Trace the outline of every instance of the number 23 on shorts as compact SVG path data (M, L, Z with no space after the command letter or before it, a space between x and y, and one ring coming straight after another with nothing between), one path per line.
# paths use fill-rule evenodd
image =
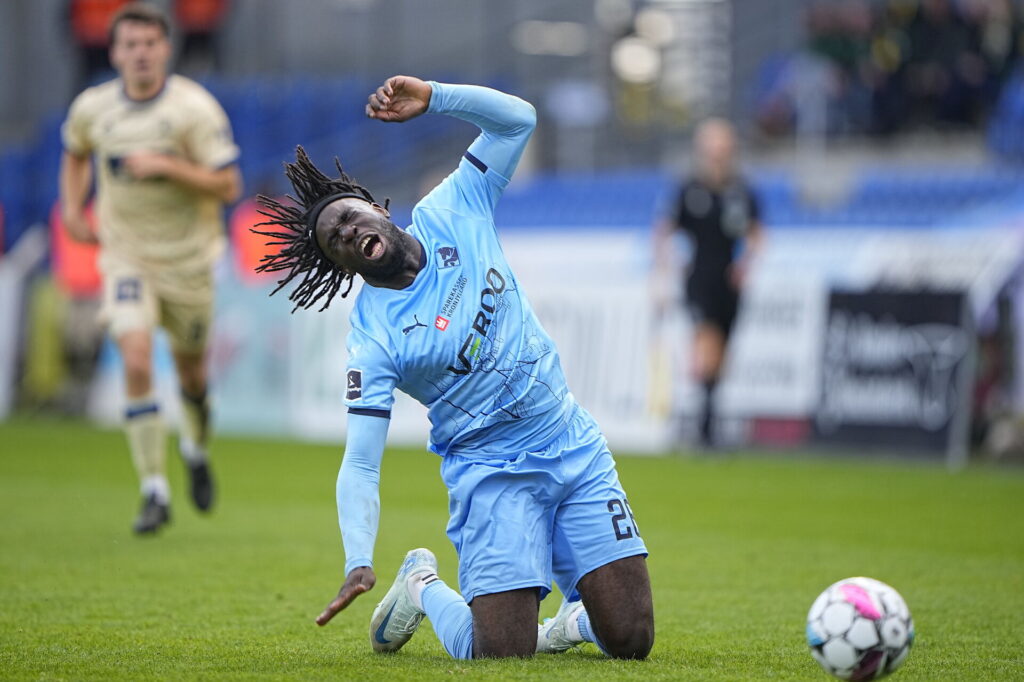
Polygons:
M611 522L617 540L619 541L635 537L639 538L640 534L633 513L627 500L624 498L621 500L617 499L613 499L608 502L607 507L608 511L612 513Z

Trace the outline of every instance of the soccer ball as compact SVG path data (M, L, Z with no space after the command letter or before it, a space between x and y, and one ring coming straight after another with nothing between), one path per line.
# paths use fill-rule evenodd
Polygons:
M843 680L868 680L881 678L897 669L904 661L914 640L913 620L904 599L889 585L867 577L854 577L839 581L828 587L813 603L807 616L806 635L811 654L826 671Z

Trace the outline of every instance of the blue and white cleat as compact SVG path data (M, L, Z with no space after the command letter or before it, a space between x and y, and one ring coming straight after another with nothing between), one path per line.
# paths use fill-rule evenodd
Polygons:
M409 641L424 617L424 611L415 605L409 591L409 584L415 579L437 572L437 561L432 552L421 547L408 552L391 587L372 613L369 632L371 645L374 651L383 653L396 651Z
M578 618L584 611L584 604L579 600L574 601L563 601L556 615L552 618L545 619L544 623L538 626L537 653L562 653L584 642L579 633Z

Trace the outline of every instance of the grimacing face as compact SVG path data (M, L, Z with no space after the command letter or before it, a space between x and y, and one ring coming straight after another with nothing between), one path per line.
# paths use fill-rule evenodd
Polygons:
M408 249L400 231L391 221L388 211L381 206L353 197L339 199L329 204L321 211L316 224L316 238L321 249L334 264L347 271L375 281L388 280L401 272L404 266Z
M123 19L116 27L113 44L110 49L110 61L130 89L146 88L163 81L166 76L171 53L170 42L159 25Z

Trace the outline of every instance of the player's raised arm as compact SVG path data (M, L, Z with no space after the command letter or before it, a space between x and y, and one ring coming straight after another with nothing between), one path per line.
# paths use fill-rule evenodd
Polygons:
M366 112L369 117L386 122L402 122L424 113L446 114L475 124L483 131L469 149L471 157L507 179L511 177L536 124L536 113L533 106L520 98L487 87L459 84L444 84L406 76L391 77L369 97Z
M372 569L373 550L379 523L379 488L380 468L389 422L387 418L350 413L348 420L348 433L344 458L339 473L336 487L339 520L346 557L345 572L346 578L336 597L315 620L317 624L323 626L361 594L372 589L375 583L375 575Z
M478 125L482 132L469 148L468 152L471 157L506 179L511 178L536 125L536 113L533 106L520 98L492 89L480 86L443 84L430 82L433 91L428 112L433 113L443 113Z

